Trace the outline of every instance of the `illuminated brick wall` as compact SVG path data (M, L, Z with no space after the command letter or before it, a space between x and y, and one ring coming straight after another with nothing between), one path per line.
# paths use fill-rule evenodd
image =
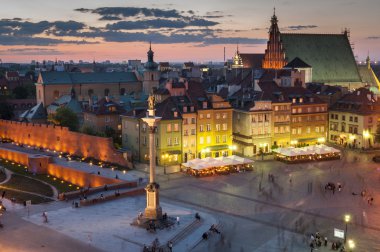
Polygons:
M65 127L43 124L34 124L30 123L0 120L0 137L11 139L15 142L38 147L46 148L60 152L70 153L72 155L76 155L86 157L91 157L106 162L116 163L123 166L132 167L132 163L125 159L122 153L117 151L114 147L111 138L97 137L70 131Z
M98 175L92 174L78 170L53 163L48 164L48 174L63 180L68 181L73 184L82 187L89 187L87 186L94 187L103 186L107 184L111 184L120 183L121 180L104 177Z

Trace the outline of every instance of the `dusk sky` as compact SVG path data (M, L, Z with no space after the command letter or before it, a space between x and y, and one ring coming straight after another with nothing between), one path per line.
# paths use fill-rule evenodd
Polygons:
M266 45L270 17L273 13L274 0L232 0L152 1L142 0L136 1L114 0L68 0L64 1L46 0L17 0L4 2L0 10L0 58L4 62L29 62L33 60L49 59L98 61L109 60L116 62L131 59L140 59L145 61L149 41L152 41L156 61L185 61L189 60L197 62L223 61L223 47L226 47L226 58L232 57L238 43L241 52L252 53L263 53ZM364 60L369 50L372 60L380 60L380 0L278 0L275 2L280 31L296 33L341 33L346 26L351 32L351 41L354 45L354 52L358 60Z

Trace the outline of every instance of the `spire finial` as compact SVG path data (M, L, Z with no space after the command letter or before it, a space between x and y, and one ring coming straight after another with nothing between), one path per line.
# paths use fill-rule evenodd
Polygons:
M237 53L239 53L239 42L237 42Z
M151 51L151 41L149 41L150 45L149 48Z

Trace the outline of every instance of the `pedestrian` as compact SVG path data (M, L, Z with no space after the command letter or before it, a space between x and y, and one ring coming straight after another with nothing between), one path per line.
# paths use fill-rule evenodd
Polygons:
M173 244L170 240L168 244L168 245L170 252L172 252Z
M324 239L324 246L327 247L328 240L326 236Z
M44 223L48 223L48 220L47 213L45 210L42 215L42 216L44 219Z
M100 175L100 171L98 171L97 174Z
M5 196L6 192L5 189L2 193L2 200Z
M373 203L374 199L375 198L371 197L370 202L371 206Z
M118 175L116 173L115 179L119 179Z
M177 225L181 224L180 223L180 217L177 216L176 219Z

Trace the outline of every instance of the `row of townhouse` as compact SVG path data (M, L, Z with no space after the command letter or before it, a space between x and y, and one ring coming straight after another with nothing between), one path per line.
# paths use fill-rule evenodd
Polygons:
M158 124L155 141L156 145L157 160L157 164L165 166L184 162L196 158L227 156L232 154L232 122L233 110L230 104L215 94L207 94L200 83L196 82L174 83L168 82L164 88L166 90L156 90L155 95L157 101L155 115L162 118ZM121 116L122 120L122 140L123 146L131 151L135 161L146 162L149 160L148 134L149 134L147 125L140 119L146 116L146 109L131 111Z
M326 141L354 148L368 148L376 145L375 136L380 114L380 100L367 89L363 88L345 95L328 110L328 104L303 87L282 87L273 82L263 82L258 84L258 88L239 90L235 95L239 98L229 102L217 95L205 93L201 83L192 82L185 85L166 85L166 92L156 91L157 99L161 101L156 107L156 115L162 118L158 125L156 137L157 161L158 165L168 165L181 163L196 158L227 156L233 154L252 156L270 152L277 147L298 146L322 143ZM146 109L132 111L122 116L122 130L123 146L129 149L133 154L134 160L142 162L149 160L148 141L148 130L141 118L146 116Z
M253 156L258 154L271 152L273 148L291 146L296 146L320 143L326 140L327 133L328 117L327 104L302 87L279 87L275 82L265 82L259 84L259 89L246 89L237 96L241 98L234 102L234 122L233 127L234 143L237 147L236 152L241 155L248 156Z
M328 140L333 143L346 147L355 148L365 148L378 147L379 143L376 140L376 135L378 135L378 123L380 119L380 101L376 95L366 88L360 88L344 96L335 103L329 110L329 133Z

